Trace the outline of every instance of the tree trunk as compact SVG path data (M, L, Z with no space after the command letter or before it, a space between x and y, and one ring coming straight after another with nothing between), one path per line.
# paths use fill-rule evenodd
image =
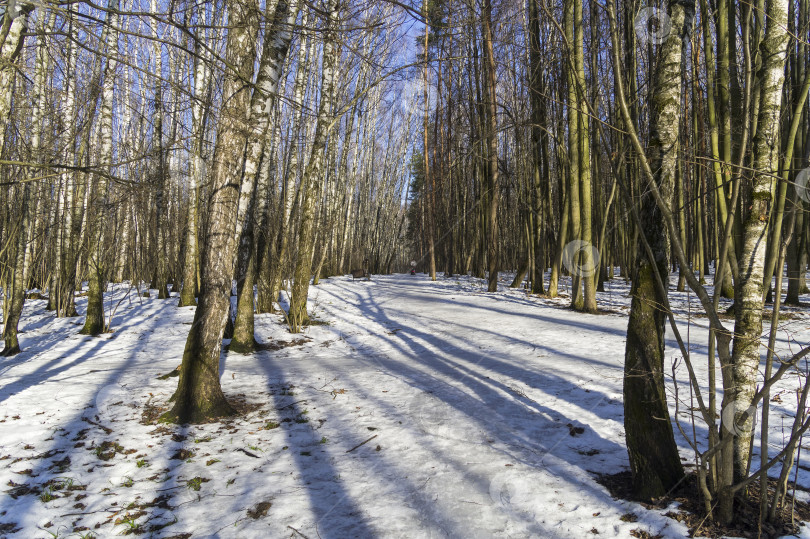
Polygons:
M32 219L35 210L32 209L33 200L31 182L26 182L21 188L19 225L16 232L17 237L11 285L11 296L3 330L4 346L0 356L11 356L21 352L18 337L18 326L25 300L25 294L29 277L33 246L30 240L33 236ZM32 132L30 147L32 161L39 162L42 157L40 153L44 114L46 101L45 90L46 77L50 58L47 52L45 40L46 30L41 19L37 23L37 37L35 78L33 92L33 109L31 114ZM28 176L39 174L35 168L23 169ZM13 87L15 78L12 76L9 81ZM27 18L26 14L17 18ZM22 42L22 37L16 38Z
M492 20L492 5L491 0L484 0L482 17L483 21L484 75L487 101L485 105L485 126L488 163L487 170L488 174L489 206L487 210L487 219L488 223L487 236L488 292L497 292L499 253L498 222L498 209L500 198L498 148L497 125L496 78L496 69L493 43Z
M584 37L582 7L582 0L574 0L574 58L577 100L575 105L579 110L577 117L578 124L577 141L578 145L579 167L578 188L580 192L580 236L583 248L578 252L579 262L576 268L583 285L582 303L574 302L579 290L572 297L572 305L586 312L597 313L594 275L590 270L599 271L599 265L592 242L592 191L589 118L585 92L586 86L583 45ZM596 32L597 28L592 28L591 32Z
M191 106L192 118L192 125L194 138L189 156L190 160L190 167L188 193L188 211L187 215L182 284L179 303L179 307L196 306L196 297L198 292L197 281L197 270L199 259L198 233L199 225L199 190L201 181L204 177L204 162L202 153L205 136L205 129L204 118L207 113L203 106L203 102L210 86L211 71L207 61L208 55L199 44L203 36L198 36L195 40L196 51L203 56L194 63L194 99Z
M244 82L252 80L259 18L259 7L256 1L228 0L229 26L225 54L228 67L223 88L223 101L214 153L211 184L212 190L208 204L209 214L205 229L201 266L202 285L193 323L186 342L177 389L173 397L174 407L163 416L163 420L181 423L199 423L213 418L230 415L234 412L221 390L219 371L222 337L228 317L237 240L236 236L239 195L245 147L249 133L250 89Z
M9 120L12 104L12 97L18 68L17 59L22 49L26 35L25 31L28 26L29 14L34 8L33 4L19 2L21 12L15 16L15 14L6 9L1 20L0 33L6 37L0 44L0 151L5 145L6 126Z
M272 133L271 119L274 111L279 77L292 37L291 29L298 15L298 1L292 6L285 0L281 0L276 4L268 3L267 18L272 21L265 36L257 80L250 107L250 122L252 129L248 137L237 222L241 230L237 255L237 285L238 301L231 350L241 353L251 352L255 349L254 326L254 287L256 270L255 207L260 163L264 154L264 159L271 160L275 148L268 148L266 144L268 133Z
M565 38L568 44L568 60L565 67L567 87L567 116L568 130L567 134L568 150L568 185L569 237L574 242L578 242L581 238L580 166L580 131L579 110L580 102L577 89L578 82L576 60L575 44L577 38L575 12L575 5L581 0L564 0L564 24ZM579 263L580 250L575 248L573 259L566 250L568 264L566 268L570 273L571 279L571 307L577 310L582 309L584 304L582 295L581 276L579 272L575 270ZM565 249L570 249L567 238L560 238Z
M97 335L105 331L103 301L105 283L104 250L104 223L106 211L107 179L103 174L97 174L94 179L92 195L95 211L91 211L93 217L88 217L87 229L90 253L88 259L89 282L87 311L85 323L80 333L87 335ZM107 55L103 61L103 85L101 93L101 110L99 122L99 166L107 173L112 173L113 153L113 104L115 85L115 76L116 58L118 54L118 14L119 0L109 0L108 20L105 29L107 33L105 45Z
M542 128L547 123L543 84L542 55L540 37L540 17L537 0L528 0L529 15L528 19L530 71L529 76L532 122L531 136L532 140L532 205L534 229L532 235L534 242L534 253L532 283L532 294L544 294L543 283L545 264L544 250L545 246L544 235L545 224L542 220L548 216L543 213L544 202L550 206L548 169L549 165L545 149L548 142L548 133Z
M423 190L427 195L423 203L423 210L426 215L426 221L425 234L427 239L429 272L432 281L436 281L435 236L434 175L434 171L429 161L429 150L428 127L430 116L429 81L428 69L430 24L426 22L423 47L424 60L423 71L423 139L424 172L426 181ZM429 22L429 6L428 1L424 1L422 7L424 18Z
M625 356L624 385L625 433L634 486L637 495L644 500L652 500L664 495L682 479L683 471L671 424L664 385L665 313L662 307L666 302L656 281L654 266L658 270L664 287L668 287L670 240L661 212L651 195L642 198L640 231L651 248L653 259L639 255L631 292L632 297ZM651 117L650 166L654 173L654 179L666 204L671 208L678 157L678 145L681 110L681 68L685 37L689 34L695 10L693 1L670 0L668 9L673 29L662 45L656 70ZM645 249L640 242L639 249Z
M74 195L76 175L72 170L64 174L64 185L60 193L59 204L62 217L58 231L59 239L57 256L59 260L56 291L52 292L57 294L56 317L68 317L77 316L75 305L75 270L76 244L73 227L75 210L74 205ZM66 141L65 161L70 165L76 165L76 140L79 136L76 119L76 97L78 46L71 42L69 46L67 65L64 111L66 121L65 130L67 142ZM69 31L73 32L74 16L74 5L67 6Z
M157 163L155 194L155 226L154 230L156 267L155 272L156 280L151 284L158 292L158 299L168 299L170 295L167 284L168 274L167 223L166 219L167 209L167 177L166 152L164 148L163 109L163 75L162 71L163 61L162 45L157 32L157 20L153 20L152 32L155 64L154 69L154 103L153 118L154 126L153 143L155 147ZM151 0L151 9L153 13L158 13L157 0Z
M289 249L291 223L293 206L296 196L295 181L297 176L300 152L297 142L305 111L302 101L311 63L315 61L315 40L311 33L302 35L297 61L298 65L293 90L293 104L296 109L294 122L291 132L296 141L291 148L289 161L286 168L282 193L282 208L278 233L276 241L277 249L270 274L262 276L263 269L260 269L257 312L273 312L273 304L278 301ZM302 17L302 27L306 28L309 21L309 10L304 10ZM269 265L269 261L263 263L263 267ZM270 258L266 255L265 260Z
M724 393L723 405L735 407L735 425L723 425L723 435L736 434L734 438L734 480L738 481L747 476L750 465L750 454L753 431L753 417L739 418L739 414L748 408L756 391L757 373L760 361L760 339L762 330L763 284L765 265L768 214L772 199L771 178L778 173L780 112L787 47L790 37L787 31L788 15L788 0L771 0L768 5L766 35L760 47L763 54L763 65L760 75L760 88L757 130L754 142L754 176L751 184L750 207L743 226L742 255L739 260L739 282L736 287L735 302L737 306L732 354L733 391ZM734 516L731 510L732 499L721 498L717 514L721 522L730 522Z
M327 138L331 129L331 100L334 92L335 70L338 55L335 43L336 38L334 25L338 10L338 0L329 0L326 27L324 34L321 87L321 97L310 159L301 182L301 223L299 229L298 251L295 267L289 316L293 330L297 331L309 322L307 310L307 297L311 275L314 250L316 219L316 206L323 178L324 156Z
M16 247L13 251L14 264L11 279L11 298L4 312L5 316L3 335L4 341L4 347L0 356L11 356L21 352L17 335L19 322L24 305L27 276L27 262L31 259L26 255L29 250L28 237L27 231L30 227L31 218L30 205L30 183L25 183L20 189L20 206L21 214L17 231L17 238Z

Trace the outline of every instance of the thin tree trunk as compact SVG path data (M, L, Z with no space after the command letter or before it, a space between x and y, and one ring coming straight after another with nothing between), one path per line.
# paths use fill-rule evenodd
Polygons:
M760 361L760 340L762 328L763 284L766 251L767 217L772 199L771 178L778 173L779 146L776 142L779 134L781 100L785 74L784 70L790 36L787 31L788 0L771 0L767 9L767 30L761 46L763 54L763 65L760 76L760 89L757 131L754 143L754 175L751 185L750 208L744 223L743 247L739 271L740 281L736 286L735 302L737 306L732 354L733 391L724 393L723 406L735 406L735 425L723 425L724 435L736 432L734 439L734 479L738 481L748 475L751 456L751 441L753 434L753 416L739 421L738 415L749 407L756 389L757 371ZM718 516L721 522L730 522L733 517L731 496L720 497Z
M583 45L584 37L582 7L582 0L574 0L574 57L577 100L575 105L579 110L577 117L578 124L577 141L578 145L579 167L578 189L580 190L580 237L584 248L578 251L579 261L576 268L576 273L580 273L583 284L582 305L575 300L579 294L578 285L576 293L572 295L572 306L591 313L597 312L595 289L596 284L590 269L599 272L599 261L594 259L595 250L592 244L592 191L589 118L585 92L586 86ZM596 28L590 30L595 33Z
M492 5L491 0L484 0L482 16L483 20L482 32L484 53L484 73L487 102L485 106L487 155L488 159L488 174L489 206L487 210L488 229L487 234L488 292L497 292L499 256L498 219L498 209L500 198L497 127L496 76L496 69L493 43L492 20Z
M32 190L36 187L30 182L25 182L21 189L19 225L17 229L17 237L11 285L11 296L3 330L4 346L0 356L13 356L21 351L18 339L18 326L24 305L26 288L29 278L33 247L31 240L33 236L32 221L36 205ZM46 102L45 88L49 59L45 41L46 31L45 25L50 26L53 19L51 14L48 24L39 19L37 26L37 37L35 75L33 91L33 104L31 116L32 133L30 146L32 160L38 162L43 158L40 154L44 114ZM37 176L38 170L34 168L24 169L26 176ZM15 79L12 75L9 82L13 85ZM11 91L9 91L9 101L11 96ZM18 37L21 43L23 38Z
M338 53L335 44L335 22L338 12L338 0L329 0L324 38L321 81L321 97L310 159L301 182L301 223L299 229L298 252L295 266L289 317L293 331L297 331L309 322L307 310L307 297L312 271L312 263L314 252L316 220L316 206L323 179L324 156L327 138L331 129L331 99L334 93L335 71Z
M296 193L295 184L300 156L297 140L305 112L303 101L305 87L310 65L315 61L315 41L312 35L307 32L305 41L302 35L297 62L298 66L293 89L293 103L297 110L291 133L295 140L290 151L290 158L286 168L283 191L282 208L279 230L277 238L277 252L268 281L260 275L258 290L258 312L273 312L273 304L278 301L289 249L291 223L293 206ZM302 27L306 28L309 21L309 10L304 10L302 17Z
M247 353L255 349L254 326L254 286L256 270L256 246L254 228L256 195L262 154L269 162L275 149L266 146L268 134L275 132L271 122L275 105L278 82L292 37L291 29L297 19L299 2L295 0L292 6L285 0L279 0L275 6L272 1L267 8L267 16L272 22L265 36L257 80L250 107L250 122L252 129L248 139L237 220L237 224L241 229L237 254L237 286L238 302L231 349L240 353Z
M423 98L424 102L423 115L423 149L425 181L424 190L427 194L426 201L427 206L422 208L426 215L426 233L428 248L428 261L431 280L436 281L435 234L434 177L434 171L429 162L429 151L428 128L430 112L428 62L429 54L429 36L430 24L426 22L423 47L424 60L423 73ZM425 0L422 7L423 13L427 21L429 21L429 3Z
M80 333L88 335L98 335L105 330L103 302L103 294L105 286L104 245L104 222L106 213L107 193L108 188L106 176L97 173L94 179L91 193L95 209L87 222L87 231L89 239L88 270L89 274L88 303L85 323ZM107 34L106 47L106 56L103 61L103 85L101 93L101 109L99 123L99 166L108 173L112 173L113 151L113 104L115 85L115 75L118 40L118 14L119 0L109 0L108 18L105 30Z
M576 10L575 5L581 0L564 0L564 25L565 37L568 47L568 60L565 67L567 84L568 160L568 186L569 236L574 243L581 240L580 166L582 161L580 157L580 135L581 123L579 119L580 102L577 90L578 83L575 45L577 37L576 27L577 23L575 16ZM579 264L580 248L574 247L574 257L565 257L569 262L566 268L570 273L571 279L571 307L577 310L583 309L583 302L580 272L576 271ZM562 238L563 245L568 249L568 238Z
M19 6L21 10L20 14L16 16L7 9L3 15L0 27L0 35L4 37L0 45L0 151L5 147L6 126L9 120L12 104L13 91L16 79L17 67L15 63L22 49L26 35L25 31L28 26L29 14L33 8L33 4L20 2Z

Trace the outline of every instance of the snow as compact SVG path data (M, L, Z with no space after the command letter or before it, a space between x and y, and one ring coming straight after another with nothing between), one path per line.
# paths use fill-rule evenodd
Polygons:
M608 314L588 315L569 311L566 299L529 298L524 290L507 288L508 274L497 293L487 293L484 281L468 277L441 278L436 283L421 275L374 276L368 281L335 276L310 289L310 313L321 322L300 335L290 335L280 315L256 315L256 332L259 342L306 341L249 355L222 353L222 386L230 399L247 405L248 412L228 421L183 427L143 423L142 414L152 406L165 407L178 378L159 379L179 366L194 308L177 308L177 301L138 297L135 288L115 287L106 304L116 306L112 333L93 338L77 335L84 318L54 319L41 300L27 300L21 327L22 354L0 361L0 480L5 488L0 505L0 537L106 537L138 531L150 537L370 537L401 538L550 537L628 537L636 529L668 537L683 537L687 527L663 515L674 507L651 511L635 503L613 499L594 476L627 470L622 408L622 373L629 290L624 280L614 279L597 299ZM672 292L672 301L701 380L705 380L707 322L692 294ZM810 321L802 310L790 310L792 317L781 322L779 352L810 340ZM781 442L794 400L795 376L778 385L783 402L772 409L771 443ZM678 369L681 421L691 433L683 362ZM687 443L677 434L685 463L694 460ZM670 339L667 352L670 364L681 355ZM810 485L810 472L800 471L800 484ZM87 298L77 298L77 309L83 315ZM621 519L628 512L638 516L635 523Z

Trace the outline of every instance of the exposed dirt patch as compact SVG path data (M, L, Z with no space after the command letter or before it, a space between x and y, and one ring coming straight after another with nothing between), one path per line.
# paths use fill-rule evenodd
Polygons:
M100 445L88 448L89 449L95 452L96 456L103 461L108 461L114 458L116 454L128 455L137 452L135 449L126 449L116 441L103 441Z
M153 425L157 423L160 416L168 410L168 406L164 405L162 406L154 403L152 397L144 404L140 422L143 425Z
M810 520L810 504L793 499L789 494L784 508L774 522L764 524L760 530L758 521L759 507L759 484L755 483L736 499L739 507L735 521L727 526L718 525L706 517L695 476L691 474L668 496L651 503L640 502L633 494L631 472L626 471L615 474L601 474L592 472L598 482L607 488L614 498L638 502L647 509L664 509L673 502L679 503L679 511L671 511L664 515L685 524L689 529L689 537L708 537L713 539L727 536L753 538L770 538L797 534L801 525L800 521ZM651 538L655 537L640 529L632 531L640 533L634 537ZM793 519L791 513L791 505L794 511Z
M301 346L312 341L308 338L301 338L288 341L278 340L265 343L257 343L256 348L257 351L276 351L284 348L297 346Z
M161 424L160 417L169 410L171 403L158 404L154 402L152 397L150 396L149 400L144 404L142 409L140 423L144 425L158 425L157 429L152 433L161 434L168 434L173 435L175 432L171 425ZM237 413L232 416L214 419L205 423L221 423L229 426L233 420L253 412L262 408L267 402L249 402L244 394L239 394L227 397L228 402Z
M253 507L247 510L247 515L252 519L256 520L265 516L272 505L270 501L262 501L257 504Z
M0 533L15 533L22 528L17 527L16 523L11 522L9 523L0 523Z
M184 449L180 449L171 456L169 460L182 460L184 461L193 458L195 455L195 451Z

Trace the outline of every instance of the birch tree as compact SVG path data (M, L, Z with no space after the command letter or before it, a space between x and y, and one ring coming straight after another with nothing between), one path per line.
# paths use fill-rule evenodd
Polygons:
M266 145L268 136L274 132L274 127L271 123L275 106L278 81L292 38L292 28L298 16L299 0L292 0L292 5L286 0L278 0L271 15L268 11L268 19L272 22L266 33L258 75L250 106L250 120L253 130L248 138L239 210L237 216L240 232L237 265L238 304L231 349L238 352L248 352L254 350L254 295L256 246L254 240L254 226L257 179L259 174L259 166L261 158L270 160L273 149Z
M281 206L278 212L278 232L275 239L276 250L273 254L270 243L266 241L263 258L265 262L259 272L258 297L258 312L273 312L273 304L278 301L290 242L289 234L296 191L295 186L301 151L297 142L305 113L304 102L304 94L311 63L315 61L316 43L312 33L306 31L309 21L309 10L304 8L302 16L302 30L301 34L292 94L293 118L290 132L293 139L289 152L289 158L286 165L281 190Z
M753 401L757 383L757 373L760 362L760 342L762 330L763 282L767 244L767 224L772 200L771 177L778 173L779 130L781 105L787 48L790 37L787 30L789 0L769 0L766 15L766 33L760 46L763 62L759 77L759 106L756 135L753 148L754 173L750 186L750 207L743 222L743 236L742 255L739 259L739 280L735 285L735 302L737 306L731 364L723 367L725 371L731 369L731 381L726 378L723 407L734 407L736 429L724 422L722 434L726 437L734 434L733 453L733 477L726 477L726 482L739 481L747 476L750 468L754 417L745 412ZM719 518L727 522L733 518L732 496L723 496L720 501ZM728 460L729 452L724 450L724 458Z
M175 406L163 416L165 420L182 423L198 423L212 418L230 415L234 412L222 391L219 379L221 344L229 310L237 242L237 216L245 146L249 133L250 89L246 82L252 80L254 67L259 15L259 8L256 2L228 1L226 5L228 12L228 31L225 60L227 67L223 89L223 97L211 174L212 193L208 201L209 216L204 234L204 245L201 258L201 277L202 285L194 320L186 342L177 389L172 398Z
M335 25L339 10L338 0L329 0L324 28L320 91L320 100L313 142L308 163L301 181L301 222L298 233L298 247L295 265L289 316L295 329L308 324L307 297L312 271L316 229L316 209L318 197L323 181L326 144L332 127L332 99L335 81L335 69L338 58L338 50L336 46L336 30Z
M80 333L88 335L97 335L105 331L103 296L106 285L105 249L103 224L105 219L108 191L107 175L112 172L113 162L113 104L115 88L115 76L118 41L118 18L119 0L109 0L105 28L106 35L105 48L106 55L102 62L102 84L99 123L99 162L97 166L101 172L94 175L92 189L92 198L95 211L89 212L85 210L90 219L88 223L89 252L88 265L88 302L85 323Z
M3 334L4 346L0 356L13 356L21 351L18 339L18 326L25 300L25 294L32 264L33 252L34 220L36 215L38 182L32 185L31 179L35 178L39 172L36 168L24 169L27 178L20 190L20 220L16 234L15 261L11 286L11 300L6 314ZM46 79L50 64L47 49L46 34L52 30L53 16L43 12L37 20L37 37L35 65L35 78L33 86L31 122L31 159L36 163L42 162L42 145L44 114L46 103Z

